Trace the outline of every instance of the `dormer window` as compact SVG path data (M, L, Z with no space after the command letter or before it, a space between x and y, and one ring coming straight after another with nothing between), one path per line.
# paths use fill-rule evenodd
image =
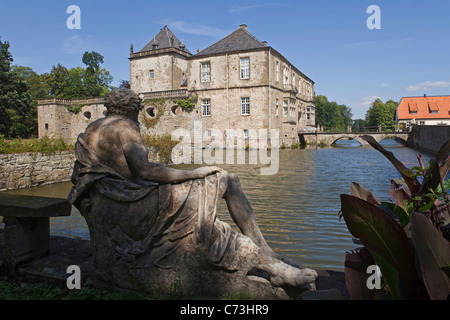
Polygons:
M435 102L430 102L428 103L429 113L432 114L438 114L439 109L437 103Z

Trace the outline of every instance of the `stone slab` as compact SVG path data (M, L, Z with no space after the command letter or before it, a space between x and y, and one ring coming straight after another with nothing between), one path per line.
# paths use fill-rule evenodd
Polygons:
M49 217L64 216L69 216L71 213L71 205L67 199L36 196L21 195L11 194L0 192L0 216L8 217L27 218Z

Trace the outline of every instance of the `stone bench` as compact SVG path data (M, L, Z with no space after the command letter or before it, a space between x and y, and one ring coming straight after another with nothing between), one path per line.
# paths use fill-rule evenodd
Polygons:
M50 254L50 234L49 217L68 216L71 214L71 205L67 199L34 196L9 194L0 192L0 216L3 216L3 221L5 224L4 234L5 246L3 257L3 261L9 274L13 274L15 268L18 264Z

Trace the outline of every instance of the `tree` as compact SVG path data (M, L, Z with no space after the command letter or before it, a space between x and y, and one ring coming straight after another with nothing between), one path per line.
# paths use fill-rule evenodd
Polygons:
M50 97L50 87L47 81L47 74L40 75L31 68L26 66L22 66L14 65L11 70L16 73L26 81L28 85L28 92L36 103L38 99L44 99Z
M63 92L63 97L69 99L73 99L86 97L87 95L84 85L83 81L85 73L85 69L81 67L77 67L70 69L66 81Z
M87 66L83 78L84 88L86 95L91 97L100 96L107 94L110 90L110 84L113 79L109 72L105 68L100 69L100 66L103 62L103 56L95 51L83 53L82 62Z
M315 97L316 101L316 125L320 125L323 126L324 130L331 130L344 131L348 128L346 127L351 124L352 113L350 108L345 105L340 105L335 102L329 102L326 96L322 95L318 95Z
M66 84L66 82L69 76L69 70L65 67L60 64L56 65L58 66L53 66L47 80L50 87L50 93L53 97L62 98L63 98L63 94Z
M366 114L366 122L367 126L373 127L392 128L395 126L395 112L397 108L398 103L392 100L390 100L385 103L380 99L378 97L372 104L368 110Z
M31 96L28 92L29 87L24 78L19 73L12 70L11 64L13 61L12 55L9 51L10 43L0 41L0 134L15 137L27 137L36 132L37 127L29 120L34 118L33 101Z

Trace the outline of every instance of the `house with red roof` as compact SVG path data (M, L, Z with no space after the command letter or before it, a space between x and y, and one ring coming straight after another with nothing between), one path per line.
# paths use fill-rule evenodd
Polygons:
M398 125L402 124L407 127L413 124L422 125L450 125L450 96L429 96L425 95L420 97L406 97L402 98L397 108L395 118Z

